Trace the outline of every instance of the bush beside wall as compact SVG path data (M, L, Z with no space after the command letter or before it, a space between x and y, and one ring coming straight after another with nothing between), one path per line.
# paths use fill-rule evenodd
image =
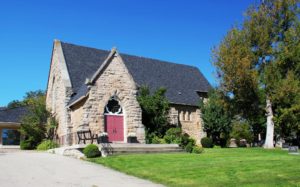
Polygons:
M202 147L207 148L212 148L213 146L213 140L211 138L205 137L201 139L201 143Z
M100 153L98 146L93 144L89 144L91 145L86 146L83 150L84 155L88 158L92 158L97 157L101 155L101 151Z
M42 151L51 149L59 147L59 145L53 141L49 140L45 140L43 141L37 146L37 150L38 150Z

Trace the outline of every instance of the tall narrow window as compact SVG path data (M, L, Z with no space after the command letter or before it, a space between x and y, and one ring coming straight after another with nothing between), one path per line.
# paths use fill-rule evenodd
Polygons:
M184 119L184 112L182 111L180 111L180 121L183 121Z
M52 112L55 112L56 104L56 90L55 81L55 77L53 77L52 86Z
M190 121L193 121L193 116L192 111L189 116L190 116Z
M190 121L190 114L188 110L186 113L186 120L189 121Z

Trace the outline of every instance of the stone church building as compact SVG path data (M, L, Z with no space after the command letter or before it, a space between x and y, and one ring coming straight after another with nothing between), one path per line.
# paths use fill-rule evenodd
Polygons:
M109 51L75 45L55 40L53 47L50 69L48 79L46 101L47 107L57 119L58 123L57 134L60 144L65 145L76 144L76 132L85 129L89 129L95 134L99 134L106 131L111 142L126 143L128 134L135 134L139 143L145 143L145 129L142 123L142 111L137 99L140 86L147 86L153 91L161 87L167 88L166 96L171 104L171 108L169 114L169 122L182 128L183 132L187 133L199 143L201 138L205 135L203 131L201 119L201 113L198 107L199 101L201 97L206 97L207 93L211 86L201 72L195 67L152 59L119 53L115 48Z

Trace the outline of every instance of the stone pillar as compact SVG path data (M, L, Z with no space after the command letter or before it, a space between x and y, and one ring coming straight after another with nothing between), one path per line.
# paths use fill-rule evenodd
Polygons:
M66 130L65 145L72 145L73 141L72 130L73 127L71 121L71 110L67 108L66 107L65 112L66 117L65 115L66 125ZM71 96L73 93L72 88L70 87L66 87L66 96L65 107L67 106L70 100Z

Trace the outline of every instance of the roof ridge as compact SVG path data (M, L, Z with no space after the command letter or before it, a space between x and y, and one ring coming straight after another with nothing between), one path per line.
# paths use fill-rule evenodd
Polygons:
M119 53L122 57L122 55L126 55L132 57L142 58L144 59L153 60L163 63L167 63L171 64L184 66L192 68L194 68L199 69L196 66L190 65L174 62L169 61L167 60L163 60L151 57L142 56L136 55L125 53ZM100 49L95 47L90 47L82 45L74 44L75 43L70 43L62 41L60 42L62 43L75 46L82 47L86 48L91 49L102 51L110 52L111 50Z
M95 48L97 47L91 47L77 44L65 42L63 41L59 41L64 44L71 45L79 47L84 47L85 48L97 50L102 51L110 52L110 50Z
M18 106L10 108L8 107L0 107L0 111L6 111L15 109L24 108L28 108L28 106Z
M197 66L176 63L168 61L135 55L132 55L124 53L118 53L123 60L129 74L131 74L134 82L138 85L148 85L152 89L156 89L159 87L163 86L167 88L166 97L173 103L184 103L195 106L198 105L199 96L196 92L197 89L207 93L211 86ZM74 93L70 101L68 102L69 106L88 93L87 87L85 84L86 78L90 78L95 74L95 70L103 65L111 52L99 49L63 42L61 42L67 64L71 67L69 70L71 80L76 83L73 89ZM178 90L184 90L182 89L189 90L180 95L177 94Z
M122 56L123 55L128 55L126 56L141 58L151 60L157 61L163 63L178 65L185 66L192 68L194 68L198 69L196 66L185 64L174 62L169 61L165 60L155 59L157 58L147 57L134 55L123 53L118 53Z

